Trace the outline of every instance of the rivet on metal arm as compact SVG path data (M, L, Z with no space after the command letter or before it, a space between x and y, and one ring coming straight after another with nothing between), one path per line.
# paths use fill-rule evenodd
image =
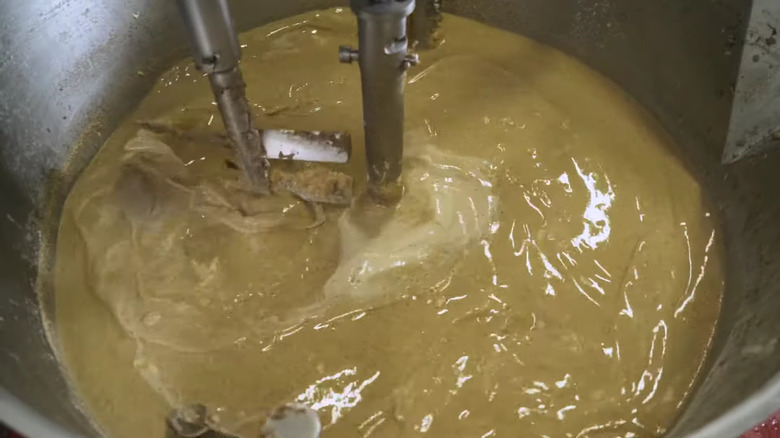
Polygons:
M348 46L339 46L339 61L342 63L346 63L350 64L359 60L359 51Z

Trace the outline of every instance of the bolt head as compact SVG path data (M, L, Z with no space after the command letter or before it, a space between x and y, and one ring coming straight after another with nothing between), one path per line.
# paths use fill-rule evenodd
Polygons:
M358 51L348 46L339 46L339 61L343 63L352 63L358 59Z
M402 64L403 69L406 70L412 67L413 66L417 66L419 63L419 55L415 53L413 54L407 54Z

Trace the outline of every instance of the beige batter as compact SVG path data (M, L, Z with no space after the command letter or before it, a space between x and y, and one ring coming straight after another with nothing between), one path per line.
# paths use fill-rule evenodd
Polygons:
M443 45L422 55L422 64L408 73L404 196L396 210L376 209L357 203L349 209L325 206L325 222L318 226L314 207L286 194L259 200L241 189L233 153L208 134L222 130L206 79L187 62L173 68L112 137L77 182L66 204L57 248L57 319L63 356L86 407L109 437L163 437L164 418L173 406L201 401L215 410L226 427L252 436L264 414L277 405L296 400L318 409L328 437L565 437L656 436L668 428L689 392L707 352L719 310L723 282L718 234L699 186L670 150L670 141L629 97L604 78L569 57L524 38L456 17L445 16ZM337 62L337 46L355 41L354 16L344 9L300 15L241 35L249 97L261 128L351 131L357 149L350 165L335 168L365 180L358 68ZM139 130L137 120L163 121L199 134L184 138Z

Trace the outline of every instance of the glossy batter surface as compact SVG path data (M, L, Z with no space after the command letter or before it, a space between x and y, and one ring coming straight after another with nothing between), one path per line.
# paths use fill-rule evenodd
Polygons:
M317 226L312 207L287 194L260 200L242 190L232 151L212 138L222 127L206 79L187 62L173 68L112 137L77 182L66 203L59 236L57 268L57 320L62 351L74 385L97 422L111 437L163 437L165 414L181 403L203 402L215 410L226 427L253 437L264 414L276 405L297 400L318 409L328 437L515 437L656 436L670 425L689 392L707 352L719 310L723 284L718 233L697 183L671 152L669 140L631 99L601 76L569 57L519 36L446 15L443 45L422 55L422 64L408 75L404 199L396 209L325 207L325 222ZM241 35L249 97L261 128L351 131L356 150L349 166L335 167L364 181L359 70L337 62L337 46L355 41L354 17L345 9L296 16ZM200 134L184 138L139 130L137 120L161 120Z

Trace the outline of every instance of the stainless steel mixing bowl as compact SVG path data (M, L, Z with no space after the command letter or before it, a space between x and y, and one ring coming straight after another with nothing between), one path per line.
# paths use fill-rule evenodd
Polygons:
M452 0L445 3L445 10L524 34L572 54L616 81L652 112L678 143L680 156L700 179L720 213L727 249L727 291L713 351L699 386L668 436L734 437L780 406L780 197L771 190L780 187L780 155L776 150L724 166L721 160L751 1L741 0ZM57 361L57 331L48 332L53 306L50 275L58 217L65 196L74 179L124 115L138 103L164 68L187 53L173 0L5 0L0 3L0 317L0 419L35 438L98 435L69 392L63 372ZM235 0L232 5L239 28L244 29L307 10L332 6L338 2L323 0Z

